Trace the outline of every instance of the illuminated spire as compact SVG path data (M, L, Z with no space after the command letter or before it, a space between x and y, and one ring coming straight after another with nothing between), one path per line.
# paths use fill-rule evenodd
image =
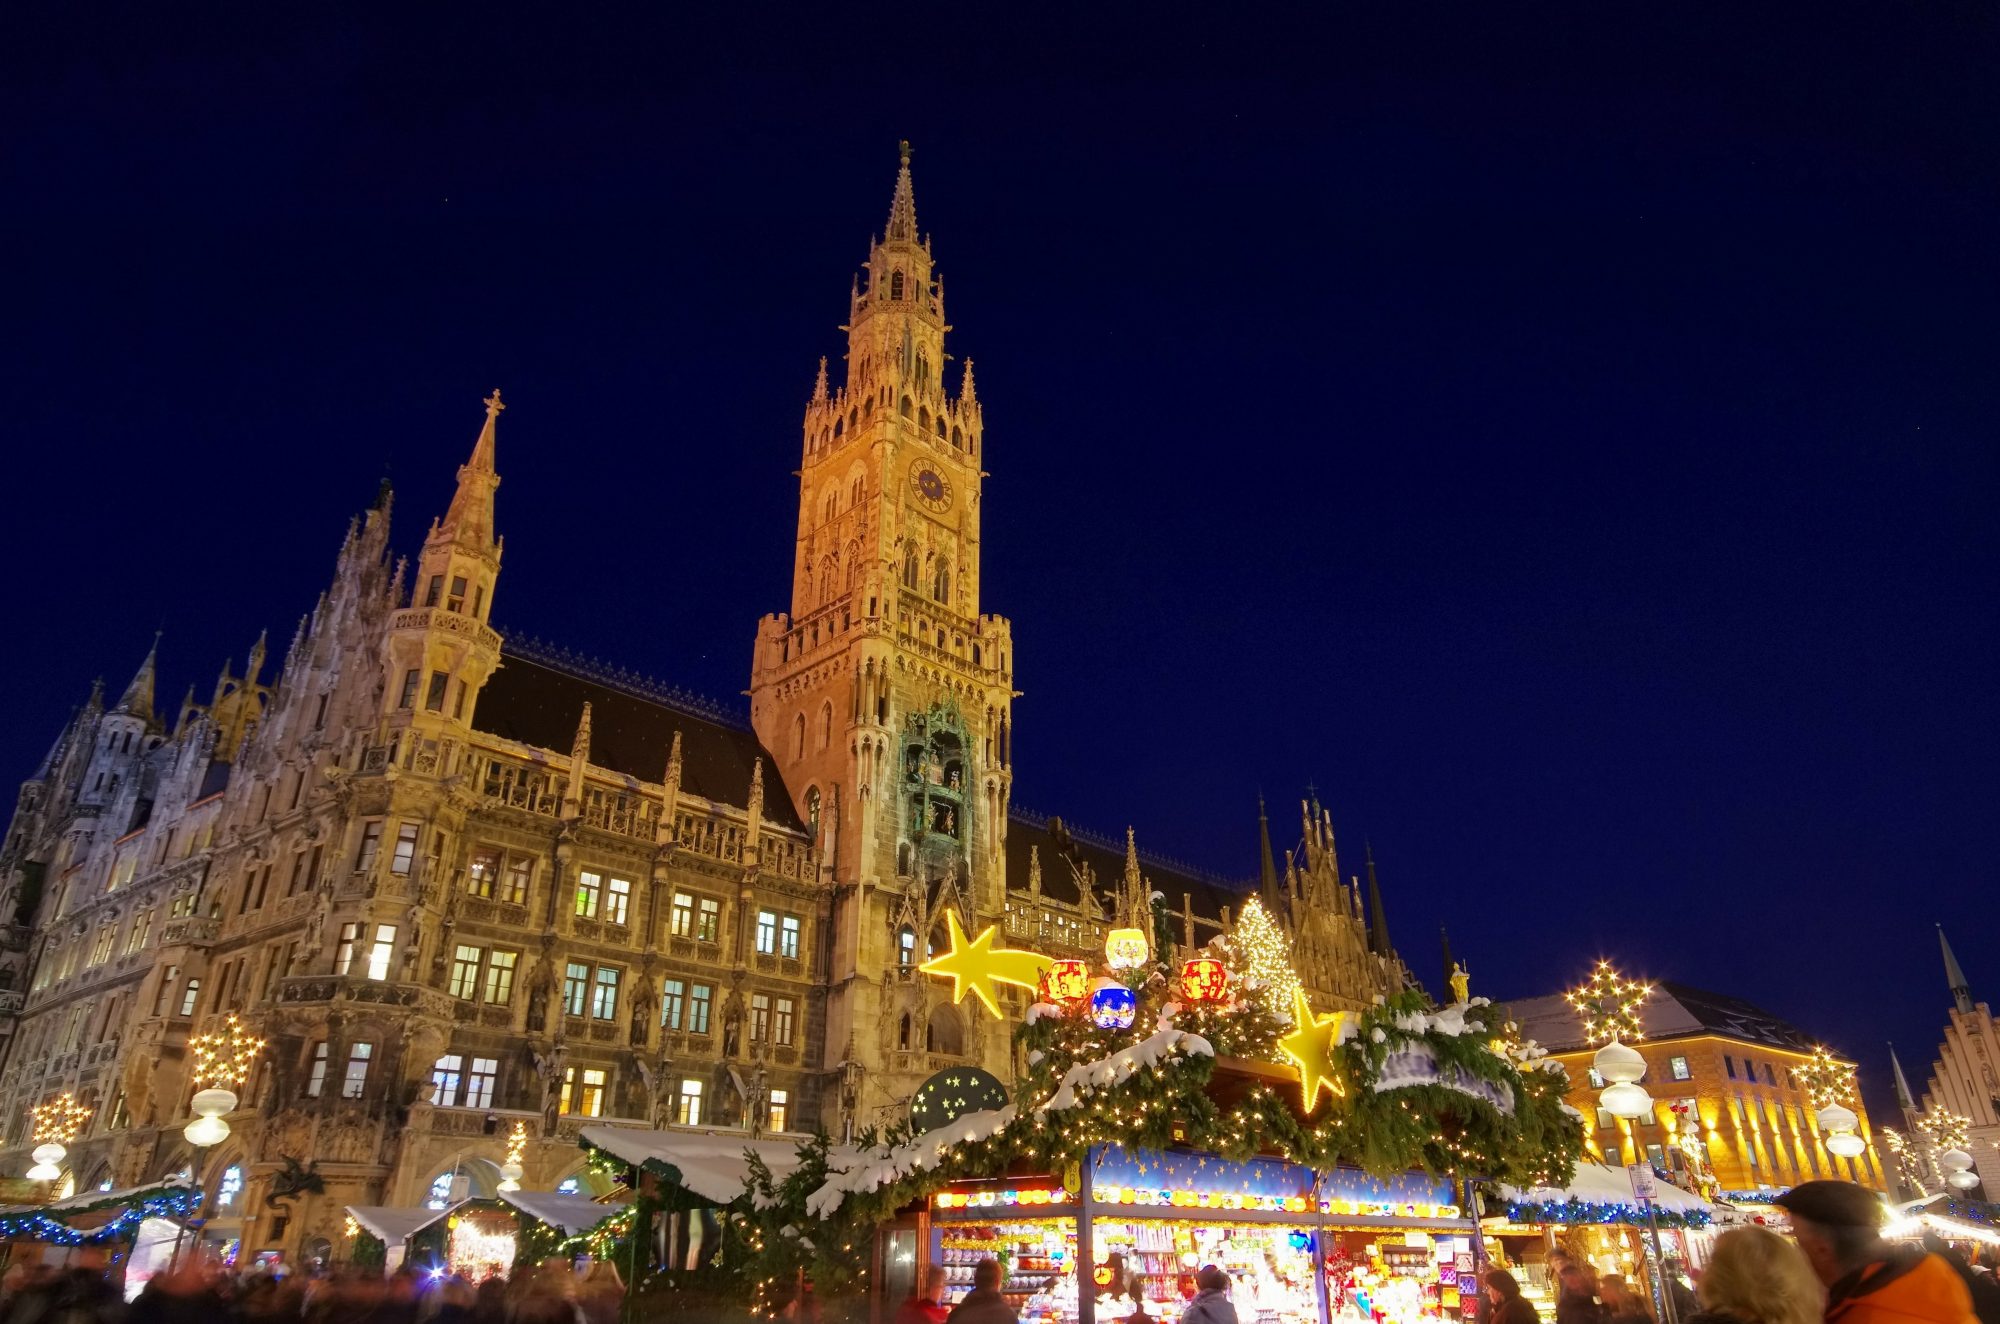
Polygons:
M1889 1043L1889 1047L1894 1085L1897 1101L1907 1115L1913 1115L1917 1109L1903 1069L1893 1047L1893 1043Z
M1278 880L1265 805L1260 794L1258 820L1260 844L1259 892L1267 909L1280 914Z
M918 235L910 164L911 150L909 142L905 140L899 143L900 165L884 237L887 243L903 242L916 243Z
M1366 856L1368 928L1368 946L1372 953L1387 958L1394 955L1389 935L1372 853L1372 843L1364 841Z
M1974 1013L1975 1008L1970 994L1968 981L1954 954L1940 924L1938 932L1949 987L1958 1010L1968 1014Z
M440 527L452 540L477 546L488 546L493 543L494 517L494 493L500 482L495 465L496 427L498 414L505 408L497 388L485 399L486 417L470 458L459 470L457 487Z
M820 356L818 364L818 370L811 398L811 403L820 403L826 401L829 396L827 369L827 360L825 356Z
M151 647L143 662L112 711L141 717L150 722L154 715L157 649L161 634L156 632Z

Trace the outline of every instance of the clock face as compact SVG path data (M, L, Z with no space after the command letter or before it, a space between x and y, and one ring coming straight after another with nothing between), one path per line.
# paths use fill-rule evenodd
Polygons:
M951 488L946 479L929 466L921 464L911 470L911 480L914 491L920 502L934 512L941 512L951 505Z

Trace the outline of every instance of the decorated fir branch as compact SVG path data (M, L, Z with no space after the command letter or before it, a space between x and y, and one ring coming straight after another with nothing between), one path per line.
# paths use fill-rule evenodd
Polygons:
M1707 1226L1711 1220L1705 1210L1678 1210L1655 1207L1650 1211L1635 1203L1602 1203L1572 1199L1539 1202L1513 1201L1506 1206L1506 1218L1512 1224L1543 1226L1574 1226L1590 1224L1623 1224L1644 1225L1653 1220L1662 1227L1699 1228Z

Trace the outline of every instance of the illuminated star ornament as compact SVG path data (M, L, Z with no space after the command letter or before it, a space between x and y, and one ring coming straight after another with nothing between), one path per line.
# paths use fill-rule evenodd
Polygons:
M1319 1093L1323 1089L1336 1097L1344 1097L1344 1086L1335 1072L1332 1057L1347 1013L1339 1012L1315 1015L1303 990L1295 989L1293 1015L1296 1028L1278 1041L1277 1047L1300 1071L1303 1106L1309 1114L1316 1107Z
M1643 1026L1638 1013L1651 994L1652 986L1641 981L1626 979L1606 960L1600 960L1583 986L1565 993L1566 999L1583 1020L1586 1041L1592 1045L1617 1041L1634 1042L1644 1038Z
M960 1003L968 991L976 995L995 1019L1002 1018L993 985L999 983L1038 991L1043 974L1053 959L1034 952L993 947L999 926L990 925L969 941L955 909L947 911L949 950L922 963L918 969L933 976L950 978L953 982L953 1003Z

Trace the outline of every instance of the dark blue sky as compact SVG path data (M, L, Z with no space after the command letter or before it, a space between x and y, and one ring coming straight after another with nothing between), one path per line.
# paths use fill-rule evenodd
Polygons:
M2000 188L2000 44L1988 6L1373 7L1299 26L1231 9L1112 8L990 24L973 8L758 11L752 27L659 18L661 7L395 7L393 20L266 5L201 29L152 5L71 10L59 29L13 13L0 88L9 480L0 765L25 774L96 672L120 685L161 626L167 706L268 625L281 645L325 578L346 519L389 473L406 551L442 505L496 383L510 400L499 443L506 559L494 620L724 698L743 688L756 616L785 606L799 418L818 355L839 356L848 279L885 216L898 137L914 140L919 222L934 236L960 356L976 357L989 423L985 606L1016 621L1018 800L1223 870L1251 868L1257 791L1282 805L1310 780L1333 810L1351 871L1372 837L1399 946L1432 981L1440 923L1491 995L1549 991L1596 958L1755 999L1859 1056L1880 1086L1885 1038L1926 1063L1947 1003L1930 924L1946 921L1978 991L2000 999L1990 844L2000 765L1995 207Z

